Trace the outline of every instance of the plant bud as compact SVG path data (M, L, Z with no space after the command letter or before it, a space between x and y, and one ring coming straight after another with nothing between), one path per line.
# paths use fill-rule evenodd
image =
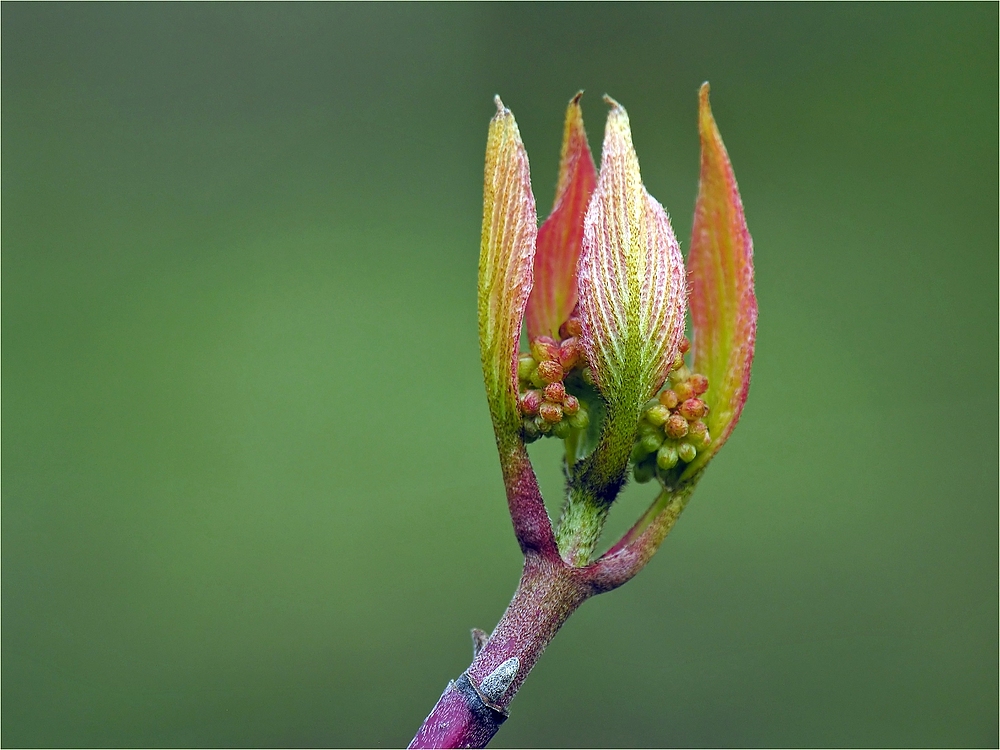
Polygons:
M560 335L564 338L575 337L579 337L582 333L582 324L579 318L571 317L563 323L559 330Z
M540 415L534 418L536 428L541 434L546 435L550 433L552 428L552 423L547 421Z
M539 416L541 416L544 421L551 423L559 422L562 418L562 409L558 404L546 401L539 406Z
M548 360L540 363L537 369L538 376L545 384L561 381L563 376L563 371L561 366L558 361Z
M689 421L693 421L699 419L705 415L705 403L696 398L689 398L680 404L678 411L683 417Z
M670 410L664 405L657 403L657 405L651 408L646 412L645 417L653 426L662 426L671 415Z
M529 380L532 372L538 363L529 355L520 355L518 362L518 376L519 380L525 381Z
M561 403L566 395L565 385L561 382L554 382L547 385L544 390L545 398L547 400L556 403Z
M580 403L578 399L571 394L566 394L562 401L563 412L568 416L574 416L580 409Z
M676 446L669 442L665 442L657 452L656 462L660 469L667 470L676 465L678 461L678 452Z
M640 444L645 452L646 454L656 452L663 443L663 435L658 431L656 432L648 433L641 438Z
M679 351L681 355L686 354L690 349L691 343L689 339L684 335L681 339L679 346Z
M696 396L699 396L707 392L709 385L708 378L704 375L698 373L694 373L689 380Z
M698 420L689 424L688 441L700 448L705 446L705 439L708 435L708 431L707 427L703 421Z
M647 483L654 477L655 473L654 463L648 461L643 461L643 462L635 464L633 471L634 480L638 483Z
M586 384L590 386L594 386L595 382L592 371L589 367L585 367L582 371L581 375L582 379Z
M538 410L543 400L542 393L537 390L529 390L520 395L520 407L523 413L527 415L534 415L538 413Z
M571 427L566 419L552 425L552 435L560 439L565 439L569 437L571 431Z
M589 425L589 413L581 406L576 414L571 415L568 420L571 426L576 429L586 429Z
M530 418L525 418L522 423L524 439L527 444L537 440L542 436L534 420Z
M559 348L551 338L543 336L532 340L530 346L532 355L536 361L540 362L558 359Z
M568 372L579 363L583 356L583 349L579 342L576 338L568 338L560 344L559 351L559 360L565 372Z
M679 402L676 392L671 389L666 389L660 393L658 399L661 404L669 409L675 408Z
M683 417L678 414L673 414L666 422L664 426L664 431L669 438L676 439L683 438L688 434L688 423Z
M697 455L697 450L690 442L682 442L677 446L677 451L679 458L687 463L689 463L694 460Z
M634 444L633 448L630 455L630 458L633 463L638 463L650 453L645 449L641 440Z
M694 390L687 380L676 383L673 388L678 397L679 401L683 402L694 397Z

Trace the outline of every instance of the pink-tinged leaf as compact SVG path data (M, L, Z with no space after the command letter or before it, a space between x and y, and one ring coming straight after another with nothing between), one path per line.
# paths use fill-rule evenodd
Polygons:
M688 263L691 314L693 325L693 368L708 377L709 389L703 397L711 408L707 421L713 440L710 450L700 456L688 469L688 475L703 466L728 438L738 421L748 394L757 322L757 305L754 289L753 248L735 176L709 104L709 86L706 82L700 89L699 128L702 154L699 192L696 205Z
M644 189L625 109L609 98L611 106L606 127L598 184L585 217L583 247L578 274L583 343L597 383L612 412L620 411L631 419L629 441L634 431L640 405L658 390L678 352L683 334L686 290L682 256L665 210Z
M516 433L521 428L517 402L517 355L524 310L532 285L532 269L537 231L535 202L531 191L528 159L513 115L496 97L497 113L490 123L485 163L483 223L478 287L478 314L482 364L488 400L498 438Z
M596 171L584 128L580 101L582 91L571 100L566 113L559 176L553 210L539 230L534 266L534 285L527 303L526 318L529 339L544 335L559 339L559 326L567 320L577 303L576 271L582 243L584 216L596 183Z

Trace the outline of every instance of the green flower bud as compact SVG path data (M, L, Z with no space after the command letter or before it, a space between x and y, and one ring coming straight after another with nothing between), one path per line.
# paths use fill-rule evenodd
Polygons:
M552 429L552 423L545 420L541 415L534 417L534 421L536 428L541 434L546 435L550 433Z
M679 458L687 463L689 463L695 459L697 452L695 446L688 442L682 442L677 446L677 451Z
M672 442L665 442L657 452L656 462L660 469L667 470L673 467L677 464L679 457L677 447Z
M527 444L538 440L541 436L534 419L530 418L525 418L522 423L524 440Z
M529 355L520 355L518 362L518 376L519 380L526 381L530 379L532 371L533 371L537 364L533 357Z
M654 453L662 444L664 439L663 434L659 431L657 431L644 435L641 439L640 443L647 454L648 453Z
M669 409L675 408L679 402L676 392L671 389L666 389L659 394L659 402Z
M567 420L561 420L560 422L553 424L552 431L552 435L561 439L565 439L569 437L571 431L571 427Z
M694 390L690 383L686 380L685 380L674 384L673 389L677 395L679 400L683 402L694 397Z
M586 429L589 425L589 415L586 409L580 406L578 412L570 416L568 420L571 426L576 429Z
M663 425L671 415L670 410L665 406L657 402L657 405L651 408L646 412L645 417L651 424L658 427Z
M529 380L530 384L539 389L543 388L548 383L541 378L541 377L537 367L530 373Z
M655 476L655 464L650 461L644 461L635 464L633 471L634 480L638 483L647 483Z

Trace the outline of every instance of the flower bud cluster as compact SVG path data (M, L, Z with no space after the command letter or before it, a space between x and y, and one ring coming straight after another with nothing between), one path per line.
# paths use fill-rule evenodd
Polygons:
M637 440L632 453L635 480L641 483L647 482L657 475L662 479L678 465L689 463L711 444L711 437L703 418L708 414L709 406L700 398L708 389L708 379L703 375L691 372L684 362L683 357L690 347L690 342L685 337L681 343L680 354L673 366L664 389L645 405L639 422Z
M519 404L522 415L523 436L526 442L532 442L543 436L551 436L566 439L573 429L584 430L589 424L589 414L577 397L566 390L566 379L576 372L587 383L589 376L583 348L578 339L581 329L579 320L571 317L559 328L560 341L544 335L530 341L530 353L522 353L518 359Z

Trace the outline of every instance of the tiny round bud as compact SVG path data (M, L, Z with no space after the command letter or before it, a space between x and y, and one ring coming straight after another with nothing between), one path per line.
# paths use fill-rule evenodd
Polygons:
M681 365L671 372L669 374L670 383L679 383L688 380L691 374L689 369L681 361Z
M542 337L534 338L530 343L531 353L536 361L541 362L551 360L557 360L559 351L558 346L550 337Z
M552 402L558 403L562 402L566 395L565 385L561 382L554 382L547 385L544 390L545 399Z
M693 461L697 454L695 446L688 442L682 442L677 446L677 451L679 458L687 463Z
M554 423L559 422L562 418L562 410L561 405L547 401L546 401L539 406L539 415L544 420L550 423Z
M532 385L537 388L544 388L546 382L542 380L538 372L537 366L531 373L529 379L528 377L528 382Z
M708 378L704 375L697 373L691 375L689 381L693 389L696 396L699 396L707 392L709 385Z
M533 371L537 364L531 355L522 354L519 358L518 363L518 376L519 380L526 381L530 379L531 373Z
M580 319L571 317L560 326L559 333L562 338L577 337L581 335L582 331L582 325Z
M688 423L683 417L678 414L673 414L666 422L664 426L664 431L668 437L675 439L683 438L688 434Z
M690 349L691 343L689 339L685 336L683 336L679 345L679 350L682 355L687 353Z
M576 414L571 415L568 420L571 426L576 429L586 429L589 425L589 413L581 406Z
M669 409L675 408L679 402L676 392L671 389L667 389L659 394L659 402Z
M528 390L520 395L520 407L522 412L527 415L536 415L543 400L542 392L536 390Z
M705 404L700 399L694 398L689 398L680 404L677 411L688 421L693 421L701 418L705 413Z
M558 361L549 360L541 362L538 366L537 370L539 378L546 383L554 383L562 380L563 372L562 368Z
M561 343L559 349L559 360L565 372L568 372L580 362L583 357L583 350L581 345L577 339L571 337Z
M593 375L591 368L585 367L582 371L581 376L582 380L588 385L592 386L597 385Z
M670 367L670 371L668 374L673 380L673 374L685 365L684 356L679 354L675 360L672 363Z
M561 439L565 439L569 437L571 431L571 427L566 419L552 425L552 435Z
M530 418L525 418L522 423L524 440L527 444L535 441L540 438L541 434L534 420Z
M688 441L700 448L705 445L704 441L708 434L708 429L704 422L700 420L697 420L689 424Z
M663 435L658 430L657 432L644 435L641 439L640 443L643 449L647 453L651 453L657 451L663 442Z
M638 440L648 434L659 432L659 430L650 423L644 419L641 419L638 424L637 430L638 434Z
M635 464L633 471L634 480L638 483L646 483L650 481L655 474L655 470L653 462L647 461L643 461Z
M651 408L646 412L645 417L653 426L662 426L671 415L670 410L664 405L657 403L657 405Z
M668 470L677 464L678 458L678 452L676 446L669 442L665 442L657 452L656 461L657 465L663 470Z
M571 394L566 394L562 401L562 406L564 413L569 416L575 415L580 409L580 403L578 399Z
M534 420L536 427L541 434L546 435L550 433L552 428L552 423L546 421L541 415L534 417Z
M678 397L679 401L683 402L694 397L694 393L693 389L688 381L683 381L675 384L673 388Z
M650 453L644 447L641 440L634 444L632 451L631 450L630 458L633 463L638 463Z

